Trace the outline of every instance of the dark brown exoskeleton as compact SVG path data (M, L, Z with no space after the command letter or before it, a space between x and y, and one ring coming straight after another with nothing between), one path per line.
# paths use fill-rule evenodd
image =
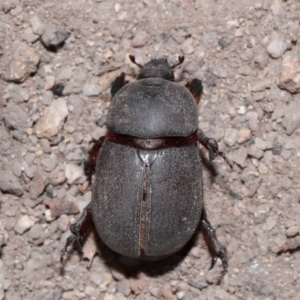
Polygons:
M90 152L90 174L95 173L92 191L92 200L84 210L79 220L70 226L72 234L67 240L61 254L61 261L68 247L74 239L81 247L83 239L91 224L94 224L96 231L104 243L116 252L129 257L144 259L161 259L178 251L190 240L199 224L212 257L211 269L215 264L218 257L222 260L223 270L219 280L219 284L227 272L228 266L225 247L218 241L214 230L208 220L203 202L202 165L197 142L201 143L209 152L210 161L214 160L217 155L222 156L228 164L232 167L224 154L218 150L218 145L215 140L206 136L198 127L198 114L197 104L202 93L202 82L195 78L184 87L174 82L173 68L184 61L184 57L179 57L179 63L173 66L169 65L166 59L154 59L143 66L136 63L134 57L130 56L131 60L141 68L136 81L128 83L123 72L114 82L111 89L112 99L107 118L107 134L98 141Z

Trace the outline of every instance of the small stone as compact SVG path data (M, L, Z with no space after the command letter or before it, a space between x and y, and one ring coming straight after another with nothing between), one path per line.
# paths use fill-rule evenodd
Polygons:
M231 299L231 295L228 293L223 289L220 288L216 290L214 297L215 300L229 300Z
M56 81L56 80L55 76L45 76L45 80L44 87L45 90L51 90L53 87Z
M41 39L43 43L47 48L51 48L52 47L56 48L63 44L64 41L68 38L70 34L65 28L56 26L57 25L51 24L47 26L43 34L42 33Z
M265 91L265 90L270 88L272 83L271 80L267 79L263 80L261 80L257 82L252 85L251 90L253 92L258 92Z
M184 299L186 292L184 291L180 291L176 293L177 299L179 300Z
M29 121L30 119L26 111L19 106L14 103L10 102L7 106L5 110L4 116L5 126L11 130L19 130L23 131L28 127L32 125Z
M15 231L19 234L21 235L26 231L29 229L35 224L36 220L34 217L30 216L24 215L18 221L15 227Z
M300 95L298 96L297 94L297 98L296 98L290 103L286 109L284 118L283 119L282 123L286 130L286 132L289 136L290 135L297 130L300 125Z
M288 56L283 59L282 63L280 79L279 83L279 87L287 90L292 93L299 93L300 91L300 63L299 56L294 55L296 56Z
M260 138L258 137L256 137L255 140L255 145L258 149L265 150L267 149L268 145L268 143Z
M84 172L83 168L73 164L67 164L65 171L65 175L67 179L68 184L73 184L77 182L84 177Z
M189 38L187 39L182 43L181 48L181 49L185 55L189 55L193 53L194 53L195 50L193 44L193 38Z
M87 83L83 85L82 91L84 95L89 97L92 96L97 96L101 93L102 89L101 86L93 84L89 84Z
M131 292L130 285L130 281L128 279L124 279L122 280L117 282L117 290L121 293L126 296L129 296Z
M242 128L242 129L238 131L237 143L238 142L240 144L245 142L250 139L251 135L251 130L250 130L247 128Z
M58 218L57 223L58 221L58 228L63 232L67 231L69 228L69 217L67 215L63 214Z
M7 72L4 75L4 80L11 81L19 83L25 81L31 74L36 72L38 64L40 60L40 57L34 49L24 43L20 43L20 44L16 46L9 63Z
M29 192L31 200L32 199L36 199L44 192L46 184L47 184L47 179L43 171L41 170L35 170L33 173L33 178L30 183L29 188Z
M31 28L29 27L25 29L22 33L22 38L29 43L33 43L37 41L39 39L39 35L34 34Z
M233 40L229 38L226 36L222 36L218 41L219 46L223 49L224 49L231 44Z
M239 147L239 149L235 150L228 155L229 159L236 163L240 166L244 168L247 164L246 165L246 160L248 153L247 148L245 147Z
M278 39L273 40L269 43L267 47L267 51L271 57L276 59L281 57L284 54L288 47L286 42L282 39L280 38L276 38Z
M26 264L28 269L33 271L36 270L42 269L46 266L46 262L40 252L36 251L34 251L30 253L30 257Z
M141 47L145 46L145 45L147 42L149 38L147 32L146 32L142 30L138 30L135 35L133 40L132 41L132 47L138 48L136 47Z
M260 174L264 175L268 173L268 168L263 162L259 162L258 170Z
M286 236L289 238L291 238L299 234L299 227L296 225L294 225L290 227L286 230Z
M49 183L55 186L60 184L64 182L66 179L65 174L65 170L61 169L60 167L56 167L51 173L51 175L49 179Z
M105 272L100 274L99 274L101 285L108 286L112 281L112 277L111 273Z
M47 108L45 112L43 117L39 120L35 128L36 134L39 138L44 138L42 137L50 138L58 134L58 133L61 129L63 125L64 121L68 114L68 110L67 105L65 99L61 98L54 100L51 104L49 108Z
M244 115L246 112L246 107L244 106L240 106L240 107L237 112L239 113L237 114Z
M51 155L43 158L41 162L41 163L43 167L46 172L50 172L57 166L58 162L58 160L54 154L52 153Z
M259 149L253 144L249 146L248 149L248 155L249 155L255 158L260 159L262 156L263 158L264 153L263 151Z
M52 218L56 218L64 214L68 215L75 214L79 213L79 209L77 204L74 202L66 200L57 200L53 201L52 201L48 204L50 208Z
M265 229L268 231L272 230L276 224L277 221L272 217L268 217L266 220Z
M46 28L46 26L41 20L38 16L35 15L31 17L29 21L30 22L33 33L39 36L43 34Z
M23 193L23 188L20 183L17 177L15 177L12 173L8 172L1 172L0 175L0 190L4 192L12 194L17 196L21 196Z
M124 274L123 274L117 270L112 270L112 274L113 278L117 280L118 281L119 281L123 279L124 279Z
M45 235L43 226L40 224L34 224L30 229L29 233L29 237L31 238L35 245L36 244L41 244L43 243L45 239Z
M228 129L227 129L225 133L224 139L224 143L225 143L229 146L234 146L236 144L238 135L238 131L236 129L232 128Z
M258 130L259 124L258 115L257 113L253 111L250 111L246 113L246 117L248 121L250 129L252 130L250 131L254 131L254 132Z
M269 60L269 56L266 50L265 49L261 49L255 57L254 60L255 65L262 69L264 69L267 65Z
M121 5L119 3L115 3L114 5L114 9L117 14L121 9Z

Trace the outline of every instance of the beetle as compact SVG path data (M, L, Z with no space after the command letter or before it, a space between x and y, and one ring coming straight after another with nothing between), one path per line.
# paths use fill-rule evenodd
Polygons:
M190 240L199 224L212 258L211 268L213 268L218 258L222 260L223 270L218 282L219 284L227 272L228 265L225 248L217 239L215 231L208 220L203 202L202 164L197 143L201 143L208 151L210 162L219 154L232 167L224 153L219 151L217 141L206 136L198 127L198 119L197 104L202 93L202 82L196 78L184 86L175 82L173 69L185 60L181 55L177 64L170 66L167 59L153 59L144 65L136 63L134 55L129 57L140 69L136 81L128 83L125 79L125 72L116 78L111 87L112 98L107 117L107 134L99 139L90 152L89 166L95 174L92 190L92 200L83 211L79 220L70 226L72 235L68 237L61 253L61 262L68 247L75 239L81 248L83 239L89 228L93 224L98 235L107 246L121 255L141 259L162 259L178 251Z

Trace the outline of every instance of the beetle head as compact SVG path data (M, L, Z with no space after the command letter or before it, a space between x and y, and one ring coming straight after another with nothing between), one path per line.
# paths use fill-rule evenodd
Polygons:
M180 55L178 59L179 61L176 65L170 66L167 60L167 59L160 58L162 59L153 59L144 65L144 66L135 62L135 57L131 55L129 56L132 62L141 68L141 69L138 75L137 79L154 78L160 78L172 81L174 81L174 74L173 69L184 61L184 57Z

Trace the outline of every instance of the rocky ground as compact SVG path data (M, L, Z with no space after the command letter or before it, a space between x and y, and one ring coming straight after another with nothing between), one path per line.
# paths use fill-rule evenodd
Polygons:
M202 299L298 299L300 291L300 239L299 233L300 197L300 64L299 29L300 9L299 0L227 0L116 1L100 0L74 1L0 0L0 195L1 199L0 238L1 257L0 264L0 299L12 300L69 299ZM60 251L69 233L68 228L91 199L91 191L82 167L93 141L105 134L105 119L110 99L110 83L124 70L128 79L134 79L139 69L128 60L129 53L135 55L138 62L144 64L152 58L167 57L170 63L176 63L178 55L185 55L185 63L176 69L176 79L184 83L195 77L203 79L204 91L199 107L199 126L206 134L215 138L234 163L233 171L218 157L212 168L204 167L205 201L209 218L216 230L219 238L228 250L229 270L220 287L215 283L222 269L219 261L215 270L209 271L210 257L201 235L195 237L194 243L173 257L160 262L143 264L122 259L102 246L95 258L92 237L86 244L84 256L74 246L67 254L63 265L59 262Z

